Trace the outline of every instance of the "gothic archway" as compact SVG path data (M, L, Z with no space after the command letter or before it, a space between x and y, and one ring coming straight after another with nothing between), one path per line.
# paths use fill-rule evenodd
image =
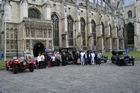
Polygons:
M101 22L102 28L102 34L103 42L103 46L101 47L105 48L103 50L107 49L106 48L106 43L105 32L105 28L103 22Z
M126 36L127 42L127 47L134 48L134 25L132 23L128 23L127 28Z
M85 30L85 22L84 18L81 18L80 20L81 28L82 40L82 45L85 46L86 44L86 42L85 35L86 37L85 33L86 35Z
M40 19L41 17L41 12L36 8L32 8L32 7L28 9L28 16L29 18L33 18Z
M35 44L33 50L34 57L37 57L39 53L44 53L45 52L45 48L44 44L43 44L40 42L39 42Z
M96 24L94 20L92 20L91 23L92 33L93 37L92 48L92 49L96 49L96 40L97 42L96 37Z

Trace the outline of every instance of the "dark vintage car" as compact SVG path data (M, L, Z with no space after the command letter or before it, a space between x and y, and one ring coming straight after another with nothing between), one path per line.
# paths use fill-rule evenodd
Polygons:
M95 62L96 64L107 63L108 57L104 55L100 52L98 53L97 54L97 59L96 57Z
M134 57L129 55L124 52L126 51L120 50L116 51L112 51L112 55L111 59L112 63L116 64L120 66L132 64L130 65L134 66L135 57L134 59Z
M6 64L5 67L6 65L6 70L10 70L10 68L13 72L14 73L16 74L18 72L23 71L27 69L29 69L30 72L33 72L34 70L35 60L33 59L28 59L27 61L24 57L16 58L18 57L14 57L10 60L5 62L7 63Z
M61 53L62 52L65 52L66 56L66 64L75 64L76 63L75 60L78 59L76 53L76 48L70 47L66 48L60 48Z

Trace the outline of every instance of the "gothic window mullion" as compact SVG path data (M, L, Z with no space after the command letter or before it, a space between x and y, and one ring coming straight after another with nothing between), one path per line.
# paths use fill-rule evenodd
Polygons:
M85 47L86 42L85 44L85 21L82 17L80 21L81 23L81 32L83 41L82 42Z
M59 41L58 43L59 39L59 20L57 15L55 14L53 14L51 18L52 18L53 26L53 36L54 46L59 46Z
M69 17L68 15L68 41L70 46L73 46L73 20L70 15Z

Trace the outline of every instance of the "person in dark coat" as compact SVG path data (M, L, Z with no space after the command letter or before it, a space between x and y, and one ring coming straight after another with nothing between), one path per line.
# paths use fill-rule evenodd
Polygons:
M87 51L87 57L86 61L87 59L87 64L91 65L91 61L92 57L90 51Z
M62 52L61 56L62 58L62 66L65 66L66 64L66 56L65 52Z
M95 55L94 60L97 65L97 60L98 56L97 58L97 52L94 51Z

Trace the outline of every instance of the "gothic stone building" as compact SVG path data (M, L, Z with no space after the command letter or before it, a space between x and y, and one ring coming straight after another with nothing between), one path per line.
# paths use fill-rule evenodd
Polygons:
M124 48L123 27L124 25L121 19L121 16L116 15L118 14L117 10L121 4L122 0L2 0L1 5L1 39L2 51L4 48L4 35L6 39L6 49L7 53L12 53L16 52L16 46L18 43L18 51L21 52L26 51L30 51L34 53L34 56L37 56L37 51L42 51L46 48L50 50L57 49L63 47L73 47L79 50L83 49L86 50L95 50L108 51L114 49L122 49ZM7 32L5 36L3 32ZM18 42L15 41L17 40Z
M140 0L135 0L134 4L127 6L124 8L124 15L123 13L124 17L125 25L124 29L125 27L124 33L124 37L126 42L125 43L125 47L130 49L134 49L135 50L140 51L140 30L139 32L140 28L140 11L139 13L140 7Z

